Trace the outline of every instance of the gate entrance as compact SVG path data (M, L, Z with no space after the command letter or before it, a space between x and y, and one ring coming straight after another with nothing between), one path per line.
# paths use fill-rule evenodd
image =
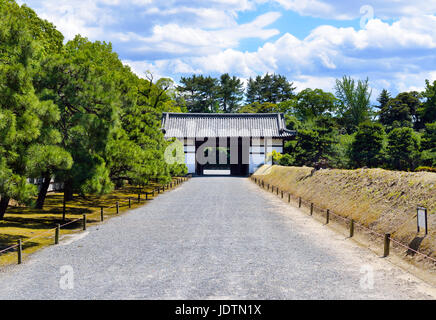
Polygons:
M203 140L196 140L195 145L195 159L196 173L197 175L218 174L238 176L247 176L249 173L249 166L250 140L241 138L235 139L229 139L207 138Z
M291 139L296 135L295 131L286 129L284 115L279 113L261 114L243 114L231 113L215 114L193 113L163 113L162 127L166 140L175 138L184 144L185 162L189 174L203 175L215 170L237 176L247 176L252 173L263 164L270 163L269 154L273 151L283 153L284 141Z

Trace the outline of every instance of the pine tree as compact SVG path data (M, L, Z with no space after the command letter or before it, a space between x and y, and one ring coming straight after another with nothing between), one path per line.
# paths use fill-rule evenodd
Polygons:
M379 103L380 104L376 107L381 110L388 104L388 103L391 98L391 96L389 92L385 89L384 88L380 94L380 95L377 99L377 100Z
M35 94L31 79L33 58L37 53L35 44L23 20L19 18L20 7L12 1L0 0L0 7L0 199L0 219L3 219L11 198L23 203L29 203L36 192L36 187L27 183L26 155L30 145L40 136L42 128L42 122L40 118L42 110L51 108L51 104L44 104L39 101Z

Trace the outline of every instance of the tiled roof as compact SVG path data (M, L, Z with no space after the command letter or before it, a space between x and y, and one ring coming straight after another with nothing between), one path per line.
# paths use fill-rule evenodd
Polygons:
M292 137L297 133L286 129L283 114L278 113L258 114L239 114L235 113L231 114L185 113L163 113L162 126L165 134L165 138L170 138L174 137L181 138L227 137L260 137L283 138Z

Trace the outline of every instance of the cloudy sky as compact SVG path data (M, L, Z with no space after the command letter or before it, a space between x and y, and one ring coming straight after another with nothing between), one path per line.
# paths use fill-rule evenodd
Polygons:
M269 72L286 75L300 90L307 87L333 90L335 79L347 74L359 80L369 77L374 99L382 88L386 88L395 94L401 91L420 90L425 86L425 79L436 80L436 0L199 0L186 1L181 0L24 0L19 3L25 3L32 8L42 17L54 23L69 41L78 33L92 40L110 41L124 62L141 76L147 69L158 77L170 77L177 81L182 76L198 73L215 76L226 72L244 79Z

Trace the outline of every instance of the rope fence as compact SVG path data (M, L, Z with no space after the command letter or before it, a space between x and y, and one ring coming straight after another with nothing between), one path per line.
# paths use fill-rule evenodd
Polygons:
M34 240L55 232L55 235L48 238L55 238L55 244L59 244L59 235L60 229L69 225L82 221L83 230L86 230L86 226L88 217L99 214L95 212L90 214L83 214L83 218L78 218L67 222L63 224L59 224L54 228L49 229L31 238L28 238L24 240L18 239L17 244L8 247L0 250L0 256L6 252L11 251L16 248L17 250L18 265L22 263L22 258L23 250L22 245ZM155 196L155 194L159 195L163 191L169 190L174 188L179 185L189 180L192 176L188 174L188 176L177 178L173 182L154 188L152 192L141 192L141 189L138 190L138 199L137 203L141 203L141 195L145 194L146 198L145 201L149 200L148 196L152 195ZM128 203L127 207L132 208L132 199L134 199L130 197L125 200L118 200L115 205L110 206L106 207L104 206L100 206L100 220L104 222L104 215L105 209L112 209L116 208L116 214L120 214L119 213L120 204ZM63 213L63 220L65 220L65 216Z
M412 252L421 256L425 259L432 261L436 266L436 259L430 256L412 248L411 247L392 238L391 234L383 234L372 229L354 220L336 213L328 209L315 205L312 201L304 199L286 191L279 191L279 187L273 185L264 181L264 180L252 176L251 180L255 182L260 187L277 195L281 194L281 198L284 199L284 194L288 194L288 202L290 203L292 197L296 203L298 200L298 207L301 208L303 206L310 208L310 215L312 216L315 210L322 213L326 213L326 225L330 222L331 215L345 222L350 228L350 238L354 236L354 231L356 227L360 228L384 240L384 257L387 257L389 254L390 242L403 248L407 249L407 252Z

